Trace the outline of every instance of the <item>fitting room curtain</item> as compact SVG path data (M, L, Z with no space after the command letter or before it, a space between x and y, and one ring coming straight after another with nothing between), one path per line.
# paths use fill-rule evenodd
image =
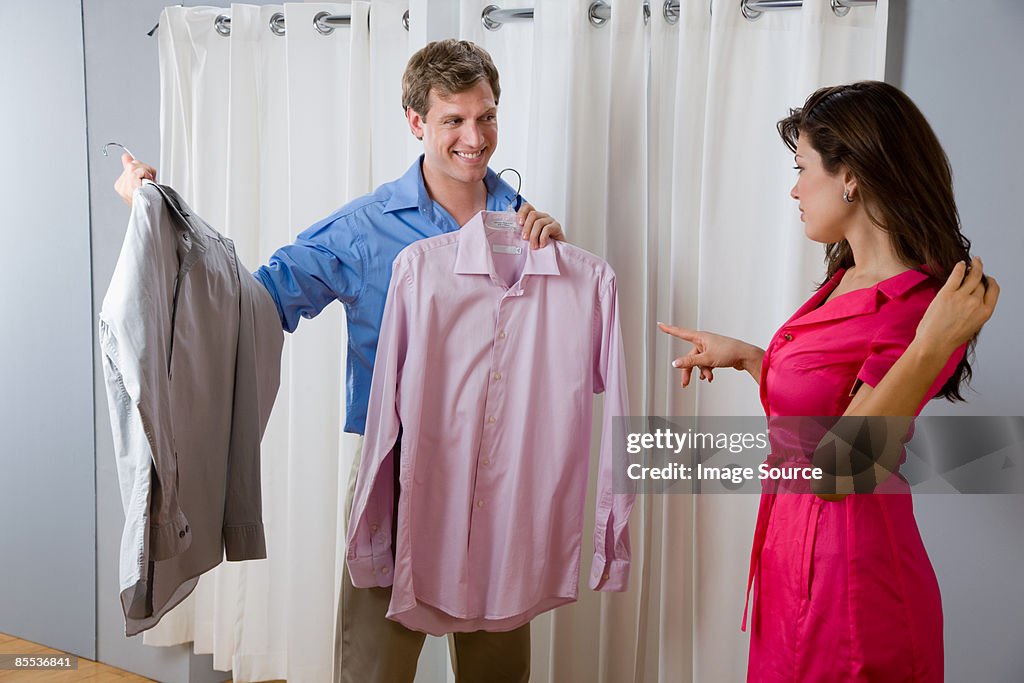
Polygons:
M297 233L351 199L402 173L407 165L405 121L398 106L401 74L409 54L401 17L408 4L377 0L371 17L367 2L190 8L168 7L160 18L161 106L160 180L177 188L198 213L234 241L241 260L252 269L265 262L275 248L292 241ZM342 434L345 331L342 306L331 306L315 319L302 322L300 334L286 336L280 392L262 446L262 483L268 557L267 561L223 564L203 577L194 593L144 636L144 643L165 646L193 641L196 653L212 653L216 669L233 670L234 681L286 680L317 682L330 680L337 594L343 559L342 503L355 447L354 436ZM351 24L324 36L314 28L313 17L322 12L352 14ZM280 37L269 30L270 18L283 11L287 33ZM214 22L220 13L230 16L230 38L217 33Z
M688 348L656 332L655 321L718 331L763 345L779 324L803 301L823 275L821 247L807 242L788 191L795 179L790 155L775 132L775 123L819 86L883 76L888 0L836 17L828 0L805 0L803 9L766 13L754 22L745 18L736 0L681 1L678 21L666 21L660 2L650 2L652 16L645 26L641 0L610 0L612 20L597 28L587 19L592 0L536 0L534 21L488 31L479 20L484 6L518 7L523 3L462 0L461 36L480 43L493 55L502 77L501 139L494 166L512 165L524 172L524 194L539 207L560 217L570 240L606 258L617 271L633 414L672 415L759 415L761 411L755 385L741 373L717 372L714 385L681 390L669 362ZM630 591L622 595L597 595L582 587L580 601L534 621L534 681L743 681L748 640L739 627L757 499L752 496L651 495L638 498L631 521L634 561Z
M687 90L704 88L705 95L699 188L688 187L683 203L697 203L697 281L694 325L766 345L771 334L809 295L824 276L823 247L806 239L790 189L796 179L791 153L780 141L774 124L818 87L864 79L883 79L889 0L878 0L875 7L861 7L840 18L832 11L829 0L805 0L802 10L768 13L753 22L742 16L738 2L715 1L710 21L705 14L680 18L676 102L686 98ZM747 635L738 631L757 501L754 496L706 496L697 496L693 509L694 544L690 569L693 582L693 668L695 680L741 680L746 670ZM697 412L707 415L763 414L755 386L742 372L717 373L713 387L702 383L698 393ZM701 75L685 58L684 36L707 35L706 72ZM667 409L678 390L671 382L658 398ZM684 144L692 129L676 127L675 144ZM657 357L655 367L667 367L670 355Z
M529 2L460 0L459 34L491 51L501 74L500 143L491 166L521 171L524 197L561 220L571 241L606 258L617 271L633 414L761 414L754 385L738 373L718 373L714 385L681 390L669 362L685 349L654 330L655 320L718 331L762 344L822 278L821 248L807 242L788 191L796 176L773 125L817 86L882 76L888 0L836 17L827 0L806 0L802 10L767 13L754 22L743 17L736 0L681 0L678 22L667 22L657 1L645 24L642 0L612 0L612 20L599 27L587 20L591 0L535 0L535 20L486 31L479 21L485 5L519 7ZM375 0L367 29L368 3L284 5L288 34L275 37L266 24L280 6L231 6L231 38L215 33L213 8L168 8L161 21L162 115L161 179L179 189L196 210L235 241L242 259L254 268L301 230L351 198L401 174L417 152L397 104L404 62L414 49L400 23L408 2ZM195 594L144 637L148 644L195 642L196 652L213 652L215 668L233 670L235 680L329 681L336 592L342 563L341 505L354 447L342 430L344 329L341 306L332 306L287 341L282 388L264 442L263 488L269 560L221 567L203 578ZM743 681L747 638L738 630L757 500L753 497L650 496L638 498L631 522L634 564L628 593L599 595L582 586L579 602L542 616L533 623L534 682ZM420 665L419 683L448 681L443 641L431 639ZM353 25L322 37L312 26L317 11L350 11Z
M491 2L468 0L461 3L461 37L481 44L494 58L503 82L499 112L500 140L493 162L494 167L513 166L523 174L523 194L537 207L560 218L570 241L607 259L616 270L632 412L642 415L646 386L645 357L646 245L647 202L646 135L648 37L644 27L641 0L622 1L613 7L614 20L597 29L588 22L589 1L536 2L534 22L509 24L492 33L481 26L480 13ZM532 630L534 681L644 681L636 667L635 654L648 634L638 632L640 610L650 607L640 592L600 597L590 592L583 581L579 602L534 620ZM653 501L640 498L631 517L631 535L637 560L649 544L642 540L650 534L648 508ZM593 499L585 507L587 522L584 539L593 538ZM630 581L636 586L643 582L644 565L636 562ZM585 559L593 551L585 540ZM508 137L509 128L520 137Z

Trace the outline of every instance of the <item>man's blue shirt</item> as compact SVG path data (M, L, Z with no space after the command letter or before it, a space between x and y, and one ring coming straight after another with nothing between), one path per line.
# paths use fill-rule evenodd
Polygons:
M284 329L293 333L301 318L312 318L336 298L345 305L348 330L346 432L364 434L368 399L379 332L394 259L400 251L413 242L453 231L460 227L445 209L431 199L423 181L420 157L400 179L379 186L374 192L354 200L301 233L294 243L277 249L267 264L254 273L267 289L276 304ZM518 209L519 201L515 191L489 168L485 178L488 211L504 211L512 204Z

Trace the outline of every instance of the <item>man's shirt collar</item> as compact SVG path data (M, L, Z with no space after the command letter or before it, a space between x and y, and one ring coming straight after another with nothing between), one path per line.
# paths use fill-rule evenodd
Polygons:
M432 215L434 203L426 188L422 172L423 155L421 155L394 185L394 191L384 208L384 213L407 209L417 208L426 215ZM507 209L511 204L514 210L518 208L518 197L515 190L507 183L499 178L493 170L488 167L484 180L487 191L487 209L494 211Z

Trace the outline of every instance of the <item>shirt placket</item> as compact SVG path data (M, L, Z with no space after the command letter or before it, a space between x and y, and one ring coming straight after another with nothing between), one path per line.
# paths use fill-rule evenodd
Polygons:
M502 435L505 428L503 417L508 405L507 374L511 366L516 327L517 315L523 292L521 280L507 290L493 274L491 279L503 293L497 301L487 382L484 400L483 422L479 449L477 455L469 529L469 566L484 566L480 554L492 547L495 539L489 538L489 530L494 528L493 519L500 492L496 472L501 471L502 465L500 459L508 454L501 451Z

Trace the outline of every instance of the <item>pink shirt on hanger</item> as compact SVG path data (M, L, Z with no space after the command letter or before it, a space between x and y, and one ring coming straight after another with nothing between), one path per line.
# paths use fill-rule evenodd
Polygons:
M388 616L408 627L436 635L456 631L516 629L540 613L576 599L590 455L593 394L605 392L595 525L595 547L589 584L594 590L625 590L630 560L627 520L634 496L612 493L612 418L629 414L614 274L607 262L562 241L534 251L513 231L486 228L481 212L456 232L415 242L395 259L375 362L364 445L348 532L348 567L356 587L394 586ZM395 558L391 546L395 442L402 428Z

